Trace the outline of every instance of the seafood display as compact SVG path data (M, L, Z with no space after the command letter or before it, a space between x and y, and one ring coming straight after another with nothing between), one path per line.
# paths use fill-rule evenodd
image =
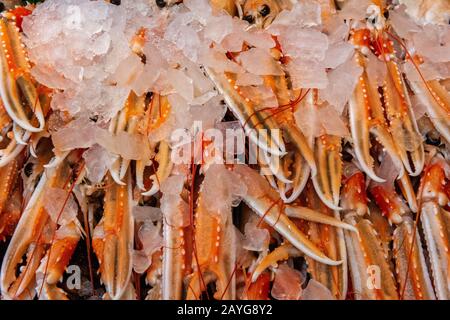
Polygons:
M450 300L450 2L446 0L120 0L47 0L24 4L19 1L3 1L0 24L0 298L6 300L323 300Z

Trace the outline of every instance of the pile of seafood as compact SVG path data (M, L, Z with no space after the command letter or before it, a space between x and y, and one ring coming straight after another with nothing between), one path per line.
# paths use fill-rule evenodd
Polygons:
M4 0L0 21L0 277L1 299L204 299L298 300L339 299L450 299L450 2L446 0L183 0L48 0L22 4Z

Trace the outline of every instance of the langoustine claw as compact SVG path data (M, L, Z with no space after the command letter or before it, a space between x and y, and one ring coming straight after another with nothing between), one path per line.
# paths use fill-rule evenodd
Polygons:
M151 196L160 190L161 185L170 175L172 171L173 165L171 157L171 149L168 142L163 140L158 143L157 152L151 165L154 169L156 166L155 161L157 164L157 168L153 174L149 178L152 183L150 188L146 191L143 180L145 165L144 161L139 161L136 163L136 167L137 175L136 173L137 184L141 190L144 190L143 195L146 196ZM147 114L149 124L147 126L147 131L155 130L163 124L167 117L171 107L168 100L167 96L162 96L154 94L147 110L148 116Z
M374 160L370 154L371 144L371 135L375 136L377 140L381 143L393 160L395 164L400 170L399 176L403 176L403 164L398 152L397 148L388 129L377 87L369 77L366 68L365 58L362 52L356 51L355 56L356 62L363 68L363 72L359 79L353 95L349 102L349 109L350 125L356 157L365 173L372 179L379 182L383 182L382 178L378 177L374 171ZM366 29L354 31L353 38L354 43L368 50L368 45L370 37L370 32Z
M236 295L235 288L235 277L234 273L236 266L235 234L232 220L231 203L221 203L221 206L227 207L224 211L216 212L205 199L204 192L208 192L209 199L214 198L220 198L220 194L214 195L214 190L201 190L211 185L211 180L217 183L221 172L227 173L225 167L219 166L212 166L205 172L205 180L209 179L210 181L203 182L197 200L194 221L195 226L192 265L193 272L188 281L187 295L187 299L199 299L202 293L206 290L206 286L211 282L215 282L216 286L215 299L221 299L230 300L235 299ZM219 188L216 192L220 192Z
M93 240L93 248L99 261L101 279L106 288L107 298L116 300L121 298L126 292L130 283L130 279L132 270L132 253L134 237L134 220L131 212L132 200L132 188L130 174L126 173L124 178L126 182L125 185L120 185L114 182L110 176L106 180L106 186L104 204L103 217L94 229Z
M358 233L351 233L344 230L346 244L348 255L349 266L355 298L359 300L372 299L398 299L397 287L393 273L380 237L372 222L367 218L368 210L364 175L360 172L353 172L346 180L344 184L342 203L341 204L344 210L344 221L354 226L358 231Z
M134 93L130 92L124 107L111 121L109 128L110 133L115 135L126 134L132 134L147 135L163 124L167 117L170 107L167 97L162 97L157 94L152 94L150 102L146 106L146 95L138 96ZM170 174L173 165L170 158L170 147L168 143L164 141L160 141L157 145L153 144L143 145L143 154L153 157L150 161L144 155L143 159L135 160L136 165L135 176L137 186L141 189L144 196L151 196L158 192L161 184ZM109 171L114 181L118 184L125 185L123 181L132 161L118 156L110 166ZM154 173L147 178L151 183L149 187L146 184L147 180L145 176L146 170L150 165L153 169ZM156 157L153 154L153 149L157 149ZM147 147L151 149L147 154Z
M270 169L277 182L277 187L283 200L287 203L294 201L300 194L304 187L310 173L314 176L317 171L313 153L304 135L296 125L292 111L292 107L296 105L303 95L300 91L299 96L295 101L290 101L286 78L282 76L267 76L263 78L265 82L275 93L279 101L280 107L269 110L258 110L252 101L240 94L238 86L235 85L236 75L229 73L220 74L207 67L207 73L224 96L225 100L242 125L251 142L261 149L264 154L263 161ZM292 146L287 150L285 142Z
M0 285L4 299L42 299L97 298L84 293L66 292L61 281L73 255L85 262L79 241L85 235L91 285L101 280L103 299L141 299L141 293L148 289L147 299L336 299L423 299L449 299L449 144L449 81L445 63L429 57L426 49L400 62L399 44L407 52L411 44L421 47L405 34L419 35L429 27L445 36L436 26L411 26L401 6L377 0L354 9L335 10L336 1L242 0L156 0L133 2L74 0L48 0L38 6L23 28L31 63L21 48L20 18L33 10L32 6L3 14L0 23L0 96L0 201L0 239L12 238L1 269ZM94 48L76 44L69 49L70 30L59 20L53 32L45 33L46 22L63 19L65 10L75 2L83 17L79 34L88 43L96 39ZM226 150L239 161L225 162L209 130L223 133L240 125L251 142L241 144L243 152ZM180 132L201 138L201 152L193 145L195 159L203 162L175 163L177 143L168 135ZM70 204L63 214L54 211L56 192ZM415 30L395 30L409 43L391 42L396 25L406 25ZM443 152L426 161L427 143L441 148ZM439 73L438 79L428 73L426 82L418 67L421 63ZM421 22L439 23L436 11L421 15ZM427 141L419 134L416 118L427 122ZM350 175L344 165L351 155L359 165ZM96 276L91 270L91 244L99 266ZM416 81L407 69L412 61L423 81ZM388 178L378 170L385 163L395 170ZM190 128L196 121L205 122L208 132ZM243 165L256 145L258 160ZM41 92L44 87L38 81L50 86L55 98ZM309 133L304 122L318 124ZM332 68L330 60L346 61ZM83 213L85 231L77 219ZM61 9L56 17L48 7ZM351 140L347 142L347 124L351 130ZM83 292L87 288L83 270ZM223 162L212 164L209 157Z
M450 284L449 257L448 253L450 241L449 227L450 219L448 191L449 179L444 167L449 165L437 154L426 167L422 176L418 196L420 219L423 229L430 260L433 280L437 298L443 300L450 298Z
M185 220L189 212L189 198L187 191L184 187L187 177L183 175L177 175L173 174L167 181L172 181L172 185L177 189L169 190L163 190L163 196L161 199L164 218L163 223L163 244L161 294L161 298L165 300L179 300L183 298L183 282L184 278L189 272L191 259L190 255L192 246L190 237L191 233Z
M40 103L36 86L30 75L30 66L24 50L19 32L19 26L16 25L16 16L13 11L4 14L0 21L0 33L2 45L2 50L0 50L1 71L0 84L0 92L3 103L9 115L16 124L26 131L33 132L38 132L43 130L45 123L44 115ZM21 15L26 15L31 13L31 11L22 7Z
M111 121L109 128L110 133L116 135L125 132L131 134L138 132L138 123L141 119L144 113L145 103L145 96L138 97L134 92L130 92L124 107ZM129 167L130 163L130 159L124 159L119 156L113 163L110 169L110 173L115 182L119 184L124 184L122 181Z
M37 285L36 289L39 299L44 300L69 300L65 291L57 286L63 275L66 267L67 267L81 237L81 232L79 227L75 222L71 222L56 231L55 239L48 251L41 261L39 268L36 271L36 279Z
M314 188L321 201L329 208L335 210L342 210L339 206L340 191L342 182L342 171L343 167L342 156L342 137L325 133L312 139L312 147L317 168L317 174L311 176ZM318 97L318 90L314 89L309 92L304 102L310 104L315 108L320 108L321 106Z
M392 254L388 252L388 257L392 256L395 262L396 276L398 284L399 298L402 299L433 300L435 297L427 265L425 259L425 254L417 225L414 221L412 212L396 192L393 187L385 184L376 184L369 190L377 205L380 209L385 219L388 219L389 223L395 225L392 235L393 245ZM389 242L384 245L385 249L389 247Z
M15 132L18 132L17 127L9 116L6 110L3 105L2 101L0 99L0 119L1 141L2 147L0 151L0 167L4 167L14 159L25 149L26 145L25 143L19 143L18 138L22 141L26 141L30 138L31 134L30 132L25 133L25 135L18 137L15 136Z
M425 159L425 155L422 140L415 117L413 113L406 84L395 57L393 48L391 42L384 38L385 36L382 32L378 37L377 43L381 44L379 49L386 63L387 73L383 86L383 97L384 107L392 136L400 157L406 169L410 175L415 176L419 175L423 169Z
M331 266L340 265L343 261L337 261L329 258L304 234L299 230L289 217L302 219L315 222L346 229L354 233L355 229L353 227L334 218L320 213L311 209L294 205L284 205L277 196L275 192L264 179L251 169L243 165L239 165L234 167L233 171L237 173L245 184L249 186L249 191L243 198L244 202L251 208L267 223L271 226L291 243L296 248L304 254L317 261ZM250 186L255 185L255 181L258 181L259 188L251 188Z
M20 171L24 163L24 157L22 156L13 160L3 167L0 167L0 180L2 184L2 189L0 193L0 239L4 239L12 234L20 217L21 211L21 205L23 197L21 184L19 182Z
M330 290L333 296L337 299L345 299L347 294L348 282L348 274L347 255L344 237L344 232L342 228L334 228L326 224L322 224L311 222L308 223L308 237L314 242L329 256L334 259L344 261L340 266L330 266L316 262L314 259L306 258L309 272L312 278L321 283ZM306 201L309 207L314 210L335 218L340 220L340 216L339 212L330 209L322 203L310 184L306 190Z
M27 204L24 210L7 249L2 265L0 282L3 297L10 299L30 299L34 297L36 284L36 272L45 254L53 249L61 251L59 239L55 241L55 235L62 227L58 228L58 224L64 223L60 220L74 185L78 182L79 174L74 179L71 166L80 159L76 151L55 166L46 169ZM46 202L47 191L53 188L61 189L68 194L62 208L56 208L61 211L56 213L57 217L50 216ZM51 271L55 268L60 271L62 262L52 255L46 266ZM64 261L68 262L73 251L69 250ZM44 273L44 282L48 284L46 279L47 275ZM54 284L54 278L50 278L50 284ZM61 239L62 243L66 242L64 235ZM15 276L19 267L20 271L19 276ZM20 267L25 257L23 268ZM42 290L37 287L38 294ZM75 217L73 224L77 221Z
M450 143L450 95L448 91L438 80L431 80L427 81L410 81L409 83L419 99L424 104L432 122L434 126L448 143Z

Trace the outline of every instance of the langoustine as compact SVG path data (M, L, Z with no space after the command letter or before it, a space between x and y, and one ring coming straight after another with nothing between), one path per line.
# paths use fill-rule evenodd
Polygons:
M123 25L134 27L121 38L126 62L117 73L102 69L106 77L90 82L89 66L109 56L100 45L78 79L69 70L62 71L65 88L47 82L42 73L42 64L29 39L32 65L20 45L20 32L12 22L15 13L4 13L2 64L2 152L0 177L6 186L0 198L1 232L6 241L18 222L2 263L2 297L12 299L66 299L70 297L58 282L74 255L79 255L79 241L84 236L89 250L81 259L89 258L91 245L100 268L89 280L100 279L106 291L102 299L137 299L148 289L148 299L195 299L304 298L313 297L371 299L448 299L448 289L446 220L448 216L448 94L444 79L422 79L421 65L427 66L429 54L408 38L405 43L395 35L398 26L383 14L398 11L376 0L348 25L339 20L346 11L327 1L292 3L281 1L213 1L205 16L198 8L207 2L191 1L157 1L150 14L139 16L130 2L123 0L123 9L93 1L107 15L140 17L134 25L129 19ZM313 68L308 55L321 62L320 53L290 49L283 26L294 26L316 41L323 36L331 38L333 22L343 30L340 41L333 49L346 47L350 58L344 63L362 72L344 95L350 97L330 119L320 119L310 136L299 120L302 112L336 107L324 92L332 89L300 80L292 65ZM250 153L257 149L258 161L249 166L238 163L174 164L177 145L167 132L179 130L190 132L194 120L209 122L205 131L223 123L224 113L212 103L215 95L224 100L227 112L225 119L239 122L250 143L244 146ZM64 77L81 82L86 92L93 83L101 83L103 93L123 90L121 105L109 113L100 108L85 118L70 106L70 94L78 95ZM415 107L418 99L425 107L425 115L440 138L438 155L426 159L431 150L423 138ZM54 222L47 190L67 191L72 219ZM212 148L215 138L201 138L200 158L213 155L223 160ZM63 130L77 136L77 125L95 136L73 144ZM388 180L377 170L389 158L396 170L393 179ZM266 237L259 249L243 245L242 237L248 239L253 234ZM335 134L323 123L339 121L352 135ZM134 216L140 206L162 211L160 216ZM371 77L374 60L383 71L379 81ZM181 32L180 19L187 30L181 43L169 32ZM229 26L222 36L213 27L217 20ZM343 157L361 168L344 172ZM204 51L193 49L188 40L202 41ZM248 220L234 207L247 209L253 218ZM322 67L326 77L339 68ZM416 75L402 70L410 62ZM148 288L139 288L144 273ZM130 142L130 146L116 146L117 141ZM410 42L420 49L411 53ZM59 67L48 64L47 73ZM33 76L51 86L50 91ZM23 225L39 231L29 233ZM23 265L20 273L16 275L17 265ZM24 212L18 203L24 198ZM425 262L428 256L431 262L430 270ZM288 276L293 279L290 294ZM312 278L307 284L305 272ZM170 50L166 57L159 53ZM120 77L128 70L127 79ZM265 92L269 97L256 97ZM26 254L26 262L18 262ZM263 72L253 65L259 63Z

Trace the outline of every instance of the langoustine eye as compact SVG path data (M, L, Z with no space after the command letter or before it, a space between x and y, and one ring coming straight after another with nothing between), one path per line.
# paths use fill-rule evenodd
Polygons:
M164 0L155 0L156 4L159 8L164 8L167 4L168 3Z
M243 17L243 21L244 20L250 23L251 24L253 24L255 20L255 18L251 15L247 15Z
M263 18L264 17L265 17L270 14L271 11L269 6L267 5L263 5L259 12Z

